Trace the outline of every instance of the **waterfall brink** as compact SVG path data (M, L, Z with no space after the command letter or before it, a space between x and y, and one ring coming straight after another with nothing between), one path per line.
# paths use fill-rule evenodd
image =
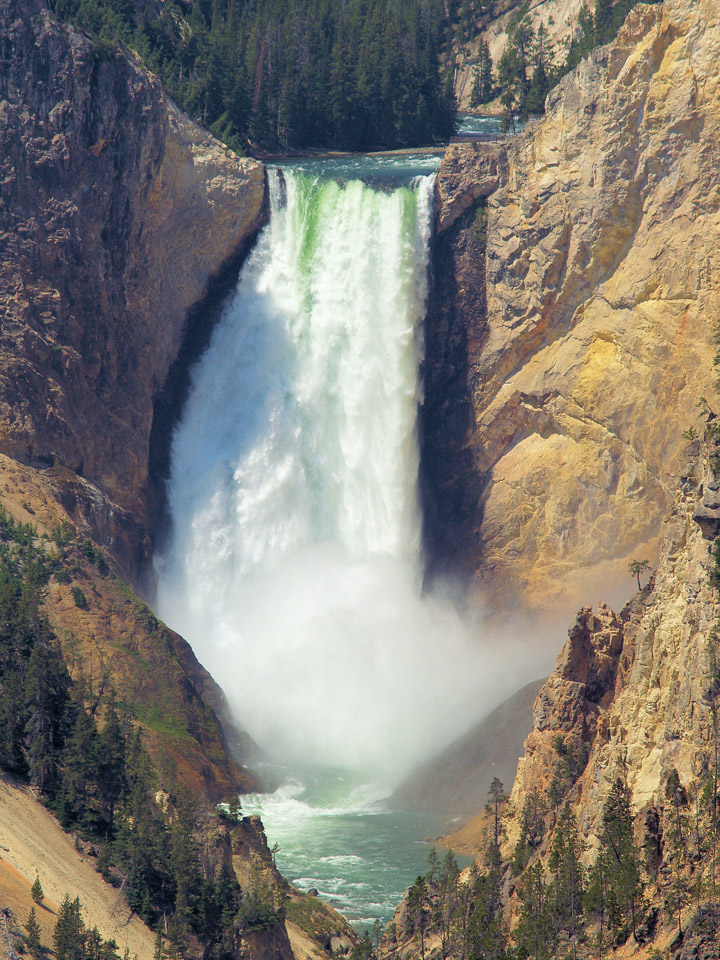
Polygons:
M173 441L169 502L173 527L169 545L158 561L158 613L191 641L197 654L224 688L240 722L263 747L281 759L399 774L466 727L478 714L479 675L487 664L451 606L420 596L421 559L416 426L433 177L418 177L409 185L384 193L356 179L343 184L308 174L270 172L271 217L241 275L236 292L193 375L191 393Z

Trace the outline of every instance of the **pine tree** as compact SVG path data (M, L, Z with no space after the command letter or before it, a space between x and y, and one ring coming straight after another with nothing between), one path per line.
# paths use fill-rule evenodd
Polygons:
M44 893L39 876L37 873L35 880L31 888L31 894L33 901L37 904L42 904L44 897Z
M604 44L611 38L612 34L614 0L596 0L594 15L595 41L598 44Z
M603 957L605 946L605 934L610 897L610 880L611 866L609 851L605 849L601 849L598 854L588 876L584 900L585 912L590 916L596 917L599 922L599 927L596 942L599 960Z
M576 67L579 62L595 47L595 31L594 18L585 1L578 12L578 25L572 36L564 63L557 74L557 80Z
M119 960L118 945L114 939L109 939L111 940L103 941L100 947L100 960Z
M428 864L429 868L426 874L426 878L429 883L432 884L436 883L437 876L440 866L440 859L434 846L428 856Z
M58 795L57 811L61 822L66 828L78 823L88 830L96 832L98 824L97 796L98 770L98 735L95 721L86 711L83 704L83 691L80 687L76 692L75 716L70 735L67 739L63 756L62 785Z
M194 839L197 812L195 804L189 794L183 793L174 812L174 818L169 830L170 850L170 862L175 890L175 905L174 916L179 931L182 930L183 936L187 931L187 925L193 912L195 892L198 888L201 875L197 845Z
M25 928L27 932L27 943L29 951L34 958L38 958L42 956L42 950L40 925L37 920L35 909L33 906L30 911L29 917Z
M486 40L482 39L480 43L479 78L480 95L482 103L487 103L494 97L493 72L493 63L489 45Z
M112 699L107 709L103 729L97 740L97 782L104 816L110 833L113 829L116 805L127 789L126 768L126 752L125 731Z
M441 942L441 953L443 960L447 957L450 949L451 934L459 904L457 892L460 872L453 852L448 850L437 872L437 896L435 902L434 918L440 930Z
M500 874L499 869L492 867L485 873L477 876L472 887L472 907L467 922L464 940L464 950L467 960L504 960L507 954L507 934L502 920Z
M552 890L553 912L556 925L566 931L573 944L576 944L582 917L582 901L585 881L583 868L581 863L582 845L578 838L577 824L569 804L566 804L560 816L555 830L549 866L553 876Z
M512 34L498 64L498 81L502 89L501 102L503 106L503 128L515 130L517 118L527 116L526 104L530 85L529 70L534 36L531 25L525 20L521 20Z
M545 817L547 810L546 804L544 799L537 790L533 789L524 803L521 816L520 835L516 844L511 863L511 872L513 876L519 876L525 868L533 851L539 846L545 831Z
M473 81L472 84L470 98L470 107L477 107L482 103L480 89L480 80L479 69L476 65L472 72Z
M508 798L504 790L504 786L498 777L494 777L488 792L489 801L486 805L486 810L492 813L493 817L493 834L488 854L492 865L499 866L500 862L500 836L501 832L500 821L500 806Z
M617 777L608 797L603 815L603 826L601 836L601 852L605 852L608 862L608 914L610 925L615 929L621 928L622 924L629 921L634 934L641 905L643 889L639 867L640 856L634 841L634 830L630 791L623 779Z
M533 47L533 72L525 107L528 114L537 114L544 113L546 97L552 86L551 75L552 52L545 27L542 22L538 28Z
M216 884L216 899L220 912L221 944L226 955L231 956L234 952L234 920L238 912L242 897L241 891L235 873L223 863Z
M515 941L519 954L535 960L548 960L554 947L555 934L547 887L544 880L542 866L538 861L527 868L518 891L521 907L519 921L515 931Z
M471 95L471 106L477 106L488 103L494 97L493 74L493 64L488 42L482 38L478 47L478 61L473 73L474 80Z
M45 623L38 625L38 635L28 662L25 678L25 694L29 714L25 729L25 735L30 781L43 794L53 795L58 781L58 762L66 731L66 719L69 701L70 679L59 648Z
M103 943L102 938L98 930L97 925L90 930L86 930L83 941L83 960L101 960L103 952L102 947Z
M410 888L408 894L408 914L414 929L419 934L421 960L425 960L425 932L427 924L429 899L426 879L422 876L418 876L415 882Z
M166 955L164 945L162 932L159 927L156 934L153 960L166 960Z
M369 930L365 929L360 939L350 951L348 955L348 960L376 960L372 942Z
M74 900L66 893L60 907L53 937L54 943L56 960L79 960L82 954L83 934L84 927L81 916L81 907L79 897Z

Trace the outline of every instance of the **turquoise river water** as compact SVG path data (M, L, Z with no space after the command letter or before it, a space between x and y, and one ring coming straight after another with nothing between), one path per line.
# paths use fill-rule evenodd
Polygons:
M276 862L283 875L304 890L316 888L320 896L338 910L360 931L370 927L377 918L384 924L389 920L404 891L417 875L426 872L431 845L426 839L440 834L448 825L445 819L423 812L393 809L387 796L388 790L377 784L357 783L357 776L345 771L321 770L291 779L273 793L242 797L243 812L261 815L271 845L278 844ZM459 855L458 862L464 866L469 860Z

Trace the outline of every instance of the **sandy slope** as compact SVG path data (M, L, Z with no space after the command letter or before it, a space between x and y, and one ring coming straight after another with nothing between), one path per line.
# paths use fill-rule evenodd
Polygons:
M44 908L36 909L42 928L42 942L51 947L57 908L65 893L80 897L85 921L90 926L97 926L103 937L116 939L121 957L129 949L130 956L143 960L151 960L154 952L154 935L136 916L130 917L128 908L120 892L104 882L95 869L93 860L76 850L72 838L63 832L56 820L35 800L30 789L1 773L0 778L0 907L9 907L24 925L32 904L30 888L38 871L45 894Z

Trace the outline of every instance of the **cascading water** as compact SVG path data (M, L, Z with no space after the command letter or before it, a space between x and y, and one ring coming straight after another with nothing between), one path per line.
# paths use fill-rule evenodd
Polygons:
M422 596L416 421L419 396L420 331L427 289L427 263L433 177L425 174L391 190L376 189L359 179L338 180L298 170L270 173L271 218L242 272L236 292L193 375L189 399L174 436L168 495L173 527L167 548L158 560L158 613L191 641L197 654L224 688L240 723L271 755L291 764L350 769L346 790L370 779L389 783L469 725L513 688L518 668L502 665L504 652L480 646L450 604ZM282 794L272 809L283 809L276 825L306 818L295 795ZM262 810L271 839L273 810ZM325 808L338 810L335 795Z

